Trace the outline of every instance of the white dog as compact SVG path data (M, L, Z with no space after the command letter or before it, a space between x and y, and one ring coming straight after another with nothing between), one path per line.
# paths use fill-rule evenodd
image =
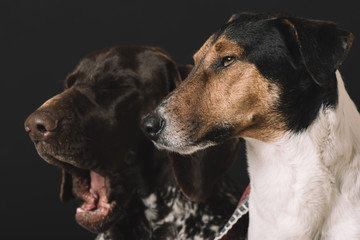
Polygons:
M235 14L227 24L214 33L194 56L195 65L188 78L151 113L142 122L144 131L158 147L185 154L217 144L231 138L244 138L246 141L251 189L249 204L250 219L248 239L360 239L360 118L356 107L349 97L338 69L348 52L353 40L353 35L330 22L312 20L273 14L247 14Z

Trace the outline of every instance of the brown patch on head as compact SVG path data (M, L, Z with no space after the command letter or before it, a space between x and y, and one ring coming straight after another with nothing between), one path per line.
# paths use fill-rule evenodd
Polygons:
M226 36L221 36L214 44L213 48L210 50L217 52L218 55L221 56L225 57L226 56L237 56L238 58L242 58L244 54L244 48L240 46L235 42L228 39L227 38Z
M212 35L205 43L197 52L194 56L194 60L195 66L200 65L202 61L210 62L215 59L214 58L218 57L235 56L242 58L242 57L244 53L244 49L235 42L233 41L228 40L225 36L221 36L220 38L215 41L215 35Z
M276 84L269 81L261 74L254 64L244 61L246 57L244 49L235 42L222 36L211 44L207 41L201 49L195 54L196 64L191 75L174 93L163 106L171 121L170 131L179 135L181 139L185 137L188 142L195 143L204 140L214 129L221 133L225 129L231 129L231 135L226 137L250 137L265 141L269 141L281 135L285 129L285 123L276 109L280 89ZM227 56L231 56L236 59L229 65L224 67L223 59Z
M234 73L230 77L234 77L238 74L240 82L236 87L240 93L237 99L241 99L239 110L240 111L236 119L236 121L243 124L236 131L235 135L239 137L249 137L265 141L269 141L276 138L282 134L286 128L285 122L282 117L276 109L279 98L279 87L274 83L269 82L257 69L254 64L248 63L242 63L242 72ZM230 114L238 114L235 112L230 112Z

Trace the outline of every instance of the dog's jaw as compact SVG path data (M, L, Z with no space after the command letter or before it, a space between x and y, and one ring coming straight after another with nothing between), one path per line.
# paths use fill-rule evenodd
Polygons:
M78 208L77 208L75 217L78 223L90 231L97 233L102 232L108 229L117 218L118 206L117 201L109 201L108 196L110 190L105 186L106 178L97 173L90 171L90 183L85 179L77 178L72 182L79 186L75 187L73 191L77 191L76 195L85 202Z
M123 213L123 209L122 205L127 203L120 203L113 199L112 195L114 195L110 185L110 177L106 176L105 177L93 171L70 164L69 162L78 162L73 159L66 159L62 156L53 153L53 147L45 142L36 142L35 145L40 156L46 161L51 164L64 169L68 173L72 175L72 194L84 202L81 206L77 208L75 218L80 225L92 232L97 233L105 231L110 228L113 224Z
M162 150L166 150L170 152L174 152L178 153L182 155L189 155L194 153L200 150L202 150L214 145L216 144L214 143L208 142L195 145L186 145L175 143L173 143L172 139L165 139L163 140L153 141L154 145L159 149Z

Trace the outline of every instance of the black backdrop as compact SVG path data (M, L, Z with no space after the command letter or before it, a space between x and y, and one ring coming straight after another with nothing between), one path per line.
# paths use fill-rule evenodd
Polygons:
M360 43L356 37L360 37L360 16L358 7L343 0L338 2L322 1L242 1L238 0L216 1L150 1L143 0L91 1L31 0L18 1L14 0L1 0L0 8L0 131L0 239L93 239L94 235L84 230L75 223L74 216L76 203L61 204L59 200L60 170L41 161L23 128L23 123L26 117L46 100L62 90L62 81L80 59L91 51L107 46L123 44L145 44L158 46L168 50L179 63L192 63L191 57L213 31L226 22L232 13L243 11L280 11L307 17L334 21L355 34L355 41L348 57L341 68L346 85L353 99L360 107L358 67L360 60ZM230 171L236 181L246 182L246 165L244 159L239 159Z

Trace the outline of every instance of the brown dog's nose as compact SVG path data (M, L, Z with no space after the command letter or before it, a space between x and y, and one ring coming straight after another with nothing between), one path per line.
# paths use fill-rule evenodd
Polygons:
M51 114L47 112L41 111L36 111L30 115L26 120L24 126L25 124L25 130L29 133L30 137L33 141L35 140L40 141L45 140L54 135L56 130L58 126L58 119L56 118Z
M156 141L161 132L164 127L165 123L165 120L158 116L153 114L150 114L141 121L141 127L142 131L146 134L146 136L152 140Z

